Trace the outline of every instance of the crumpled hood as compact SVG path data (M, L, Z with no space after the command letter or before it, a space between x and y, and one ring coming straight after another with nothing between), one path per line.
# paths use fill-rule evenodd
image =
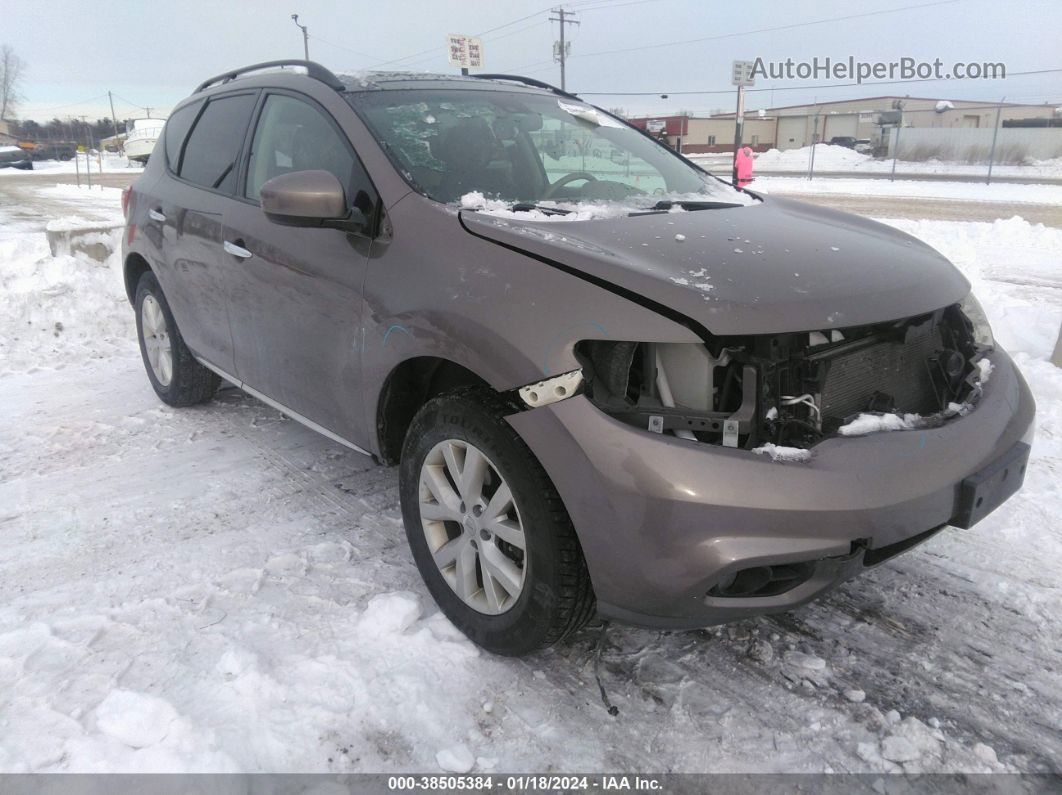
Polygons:
M969 283L949 261L924 243L895 229L864 218L795 201L771 197L752 206L583 221L531 221L462 210L461 222L470 233L542 258L670 308L717 335L756 334L819 330L882 322L932 311L961 300L969 290Z

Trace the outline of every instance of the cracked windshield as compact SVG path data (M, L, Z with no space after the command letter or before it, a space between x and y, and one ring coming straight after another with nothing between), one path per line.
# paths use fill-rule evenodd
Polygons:
M521 92L433 90L357 94L350 99L401 172L418 191L441 202L459 202L463 207L533 211L564 214L589 205L635 212L648 209L667 210L674 203L689 209L750 204L752 197L695 168L643 134L588 104Z

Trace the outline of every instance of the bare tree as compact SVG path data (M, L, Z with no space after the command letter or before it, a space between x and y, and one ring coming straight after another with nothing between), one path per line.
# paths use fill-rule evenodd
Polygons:
M0 49L0 120L5 119L9 114L13 114L21 98L19 90L24 64L22 60L15 52L12 46L5 44Z

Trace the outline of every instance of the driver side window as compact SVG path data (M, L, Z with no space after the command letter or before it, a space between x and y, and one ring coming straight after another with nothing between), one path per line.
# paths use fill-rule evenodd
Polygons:
M584 123L557 118L545 117L540 130L531 133L546 175L551 184L574 172L585 172L600 181L617 182L641 192L667 191L666 182L657 168L623 148L618 147ZM584 183L573 180L573 188L582 188ZM563 195L563 188L557 195Z
M325 170L335 175L350 197L352 185L360 189L364 185L354 181L356 160L348 144L332 124L316 108L298 99L284 95L274 94L267 97L254 136L248 167L245 194L248 199L259 200L262 186L270 179L287 173L309 170ZM359 163L356 172L362 173Z

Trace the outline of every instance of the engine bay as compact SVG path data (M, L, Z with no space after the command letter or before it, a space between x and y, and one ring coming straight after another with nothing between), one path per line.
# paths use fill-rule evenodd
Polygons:
M973 325L958 304L928 314L869 326L794 333L710 338L705 344L583 341L576 346L589 399L612 417L647 430L711 444L749 449L768 444L809 449L861 414L917 415L928 424L944 422L963 405L975 403L980 393L978 360L987 348L976 343Z

